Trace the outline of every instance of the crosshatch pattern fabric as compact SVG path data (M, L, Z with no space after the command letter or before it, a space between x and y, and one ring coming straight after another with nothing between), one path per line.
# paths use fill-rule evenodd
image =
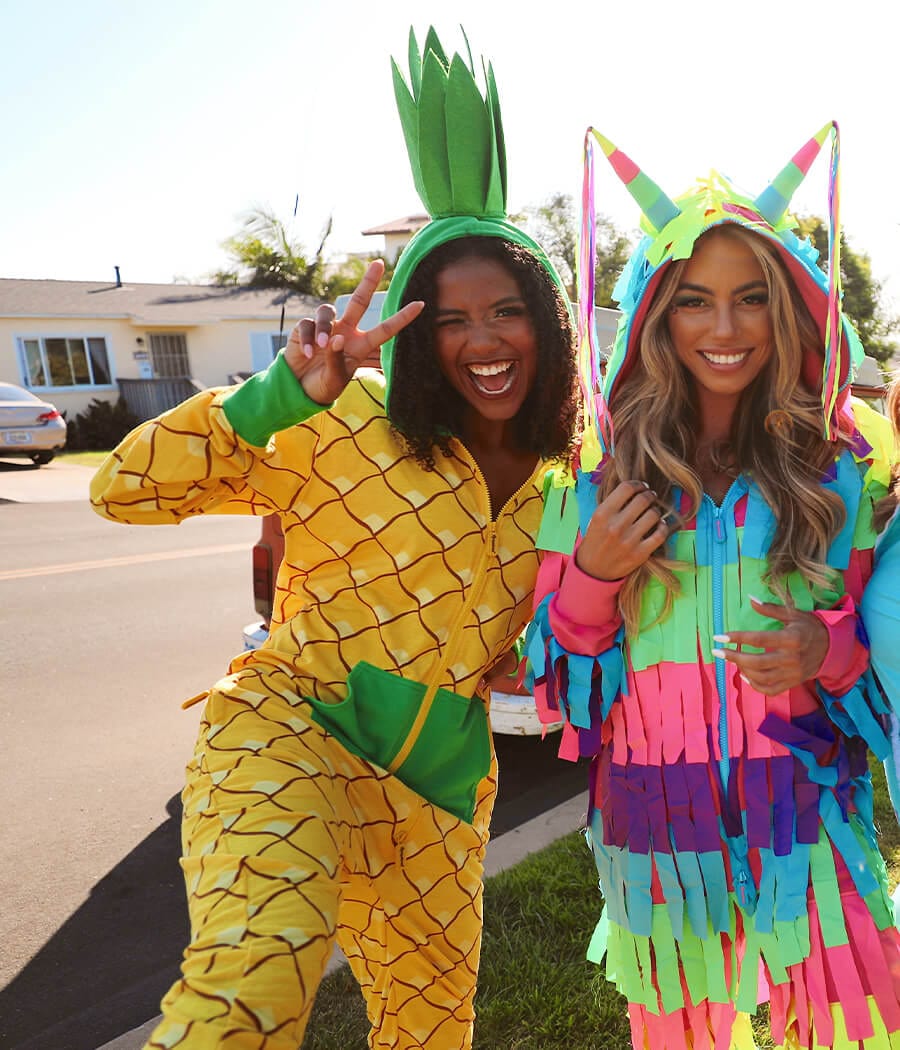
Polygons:
M238 435L226 406L242 389L205 391L129 435L96 477L91 493L96 510L114 520L132 523L176 523L199 513L279 514L286 542L270 636L263 648L237 656L208 697L201 734L185 787L184 860L193 931L182 980L165 999L165 1020L153 1038L152 1047L296 1050L335 932L365 993L374 1048L469 1048L481 928L481 865L496 784L493 771L476 785L474 821L466 823L423 798L367 757L348 750L312 717L310 700L340 705L351 669L364 661L404 679L487 702L477 691L484 671L512 647L530 614L538 558L534 545L542 509L545 463L503 508L491 508L486 484L470 454L457 440L428 473L411 460L384 413L384 376L366 370L358 374L331 409L293 414L277 401L257 418L280 420L277 434L257 432L254 445ZM272 368L287 392L300 388L279 357ZM387 696L382 718L393 718Z
M184 795L184 869L189 893L192 942L185 954L182 977L163 1002L164 1019L151 1038L149 1047L297 1050L336 935L365 996L374 1048L470 1047L480 946L483 856L496 786L496 770L481 782L473 826L424 801L389 773L353 754L308 718L302 700L267 694L263 675L252 689L245 683L240 696L211 693Z
M229 671L239 679L244 669L265 665L274 676L287 675L295 692L328 701L343 700L348 672L360 659L419 682L429 682L437 674L441 688L472 696L485 669L511 648L529 616L538 558L533 545L542 510L543 464L504 509L490 507L487 488L472 457L456 439L450 457L436 452L437 470L426 473L406 452L383 411L384 377L373 371L351 382L335 407L279 432L265 448L250 446L237 435L221 407L230 391L206 391L132 435L118 450L119 459L95 483L95 506L112 520L150 524L173 523L200 513L280 514L285 534L285 558L278 577L271 637L262 649L237 656Z
M684 565L672 612L654 627L649 626L661 607L661 589L652 582L645 591L640 636L626 635L611 600L609 622L593 607L594 618L571 615L562 555L548 555L528 644L538 704L547 719L566 718L561 754L591 756L589 840L597 865L605 906L588 953L628 999L637 1050L709 1050L754 1046L746 1016L768 1001L773 1039L788 1047L880 1050L900 1044L900 948L873 820L867 747L883 760L888 750L886 707L864 689L865 637L860 631L838 663L843 681L817 681L769 698L755 691L732 664L713 658L714 634L779 627L753 611L748 596L777 602L763 577L775 521L753 480L741 476L718 507L707 497L696 511L680 506L687 524L669 540L669 554ZM834 591L813 591L796 578L789 582L798 609L816 610L831 631L853 612L872 567L872 502L885 493L883 464L874 463L871 446L858 431L824 483L841 495L848 521L831 546L827 562L840 573ZM595 488L589 474L579 474L575 491L584 530Z

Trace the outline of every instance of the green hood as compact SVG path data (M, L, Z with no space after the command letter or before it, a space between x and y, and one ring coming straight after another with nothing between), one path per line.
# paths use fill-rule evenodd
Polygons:
M520 228L501 218L458 215L433 220L417 232L402 252L382 306L382 319L388 317L400 308L408 282L418 265L436 248L450 241L469 236L495 237L521 245L533 253L548 272L568 305L568 297L561 279L553 265L540 246ZM395 340L392 338L382 345L381 362L386 379L387 403L389 402Z

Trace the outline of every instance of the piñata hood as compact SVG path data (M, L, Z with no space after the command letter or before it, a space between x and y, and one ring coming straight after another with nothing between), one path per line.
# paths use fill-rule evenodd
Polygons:
M613 293L622 313L613 350L606 365L603 392L594 418L599 433L611 438L608 406L617 386L628 374L637 358L641 329L654 291L665 269L675 260L690 258L697 238L714 227L728 223L739 225L765 238L775 246L797 286L821 333L823 353L807 363L805 380L822 394L824 432L829 438L837 435L837 415L847 395L850 382L864 352L854 327L841 311L837 162L838 158L837 124L826 124L792 159L766 189L754 199L742 193L730 181L714 171L683 196L671 200L632 161L604 137L590 129L586 138L585 180L582 237L589 241L594 217L591 148L596 139L617 174L641 206L643 236L622 273ZM829 192L829 254L827 275L817 265L819 253L809 240L797 237L795 219L786 212L791 196L802 181L828 135L832 135L832 165ZM588 298L592 306L593 284L583 271L580 275L580 299ZM587 366L596 377L595 348L582 349L582 372ZM582 343L591 343L591 332L582 333Z

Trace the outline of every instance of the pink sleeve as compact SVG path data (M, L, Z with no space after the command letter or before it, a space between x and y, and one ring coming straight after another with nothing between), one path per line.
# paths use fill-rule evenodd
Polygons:
M552 598L548 610L550 626L556 639L563 648L574 654L594 656L609 649L621 623L617 600L624 579L609 581L596 579L579 569L574 558L568 560L559 590Z
M829 634L829 649L816 677L821 684L831 695L840 696L852 687L868 666L869 652L858 636L856 607L850 595L846 595L834 609L814 611L814 615L824 624Z

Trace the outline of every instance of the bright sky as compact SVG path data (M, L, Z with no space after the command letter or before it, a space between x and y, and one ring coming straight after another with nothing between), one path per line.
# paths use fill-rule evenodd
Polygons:
M388 0L379 4L352 0L47 0L4 4L0 16L3 147L0 168L0 277L112 280L116 264L127 281L201 280L227 262L220 243L238 229L246 209L263 204L281 215L307 247L313 248L330 213L335 219L327 253L381 249L380 237L361 237L360 230L422 209L413 187L392 93L389 57L395 55L404 70L408 30L413 25L421 42L431 23L449 52L463 47L458 25L464 25L474 52L491 58L498 82L507 140L510 210L539 204L555 191L580 195L582 139L590 123L614 141L673 197L714 166L755 195L809 137L832 117L841 124L843 227L853 249L867 254L891 301L900 300L900 146L892 127L899 97L896 39L882 0L756 0L755 4L666 0L513 4L487 0ZM596 205L626 232L636 227L636 207L598 154ZM796 212L826 214L827 146L793 201Z

